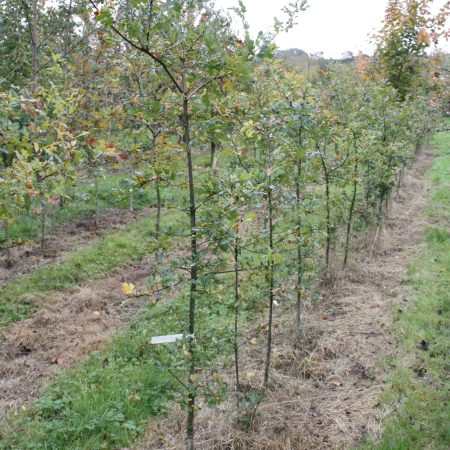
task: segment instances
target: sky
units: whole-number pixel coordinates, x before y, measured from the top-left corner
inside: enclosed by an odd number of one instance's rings
[[[284,33],[277,38],[276,43],[282,49],[299,48],[309,53],[323,52],[325,57],[340,57],[345,51],[350,51],[356,54],[360,51],[369,54],[373,54],[373,47],[370,43],[370,35],[379,30],[384,17],[384,13],[388,0],[308,0],[309,8],[304,12],[300,13],[297,24],[288,34]],[[247,16],[252,31],[268,30],[273,22],[273,17],[280,17],[279,10],[290,0],[244,0],[248,11]],[[237,5],[238,0],[215,0],[218,6],[225,9]],[[434,0],[434,9],[438,10],[447,0]],[[450,42],[443,42],[439,47],[450,53]]]

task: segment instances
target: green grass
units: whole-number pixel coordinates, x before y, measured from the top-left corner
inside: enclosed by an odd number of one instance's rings
[[[450,132],[443,132],[436,135],[433,140],[433,145],[439,149],[439,154],[434,165],[429,172],[430,180],[434,183],[435,189],[433,196],[433,201],[428,211],[430,217],[442,220],[450,220]],[[446,123],[450,124],[450,120]]]
[[[410,264],[407,282],[413,289],[414,296],[412,304],[405,310],[397,310],[394,319],[394,328],[401,348],[408,358],[389,362],[395,368],[390,381],[390,387],[383,393],[382,402],[395,410],[394,414],[386,420],[384,434],[380,443],[365,442],[361,445],[361,449],[398,450],[433,450],[450,448],[450,359],[450,233],[447,225],[450,214],[450,133],[442,133],[437,135],[433,142],[439,152],[428,175],[434,185],[435,193],[429,210],[432,217],[442,224],[429,227],[425,234],[422,254],[418,260]]]
[[[17,415],[12,415],[2,423],[0,430],[0,449],[84,449],[88,450],[120,448],[135,437],[142,428],[149,416],[166,411],[168,402],[172,398],[173,382],[166,372],[156,367],[148,354],[136,350],[142,341],[137,333],[117,336],[103,351],[91,354],[83,364],[67,372],[44,390],[42,394],[31,407],[26,407]]]
[[[30,315],[44,302],[49,292],[54,291],[60,291],[85,281],[98,279],[134,260],[138,260],[149,252],[148,242],[150,241],[155,221],[155,217],[147,217],[125,227],[119,231],[108,234],[91,245],[72,252],[63,261],[39,268],[29,274],[20,277],[0,288],[0,325],[20,320]],[[163,226],[169,226],[182,220],[180,213],[172,213],[163,215]]]
[[[0,449],[110,449],[126,447],[142,434],[149,417],[162,413],[167,410],[169,403],[182,388],[168,372],[168,368],[177,373],[180,379],[184,379],[189,360],[183,355],[183,343],[155,346],[149,345],[149,338],[154,335],[178,333],[183,330],[189,307],[187,287],[172,298],[147,307],[137,322],[119,333],[99,351],[89,355],[84,362],[66,372],[46,387],[37,399],[16,414],[10,413],[0,424]],[[221,363],[230,364],[231,344],[230,333],[233,317],[230,313],[232,298],[219,296],[203,295],[198,298],[196,340],[198,347],[203,346],[205,350],[198,354],[199,366],[214,368],[215,361],[221,362],[216,368],[220,374]],[[254,278],[243,285],[243,293],[250,305],[247,310],[242,312],[242,321],[247,321],[261,313],[260,291],[254,287]],[[231,277],[223,280],[224,285],[231,281]],[[211,394],[217,399],[218,392],[213,390]],[[214,336],[214,346],[211,346],[211,336]]]

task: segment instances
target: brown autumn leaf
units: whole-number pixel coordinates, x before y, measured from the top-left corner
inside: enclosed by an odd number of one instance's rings
[[[91,137],[89,138],[85,141],[85,145],[91,145],[97,143],[98,141],[95,137]]]

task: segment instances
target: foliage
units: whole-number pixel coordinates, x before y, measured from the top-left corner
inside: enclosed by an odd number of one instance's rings
[[[403,101],[409,95],[415,95],[416,91],[424,87],[424,83],[429,83],[429,77],[424,77],[422,72],[429,70],[427,66],[426,50],[430,48],[433,43],[437,43],[440,37],[445,31],[446,21],[450,10],[450,6],[447,2],[435,17],[430,12],[432,0],[390,0],[387,7],[383,27],[375,38],[377,45],[377,53],[383,74],[397,92],[399,97]]]

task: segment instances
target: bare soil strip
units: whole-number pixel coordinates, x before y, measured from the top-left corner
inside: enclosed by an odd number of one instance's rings
[[[128,299],[125,303],[121,287],[123,281],[132,282],[139,290],[151,272],[151,258],[149,257],[124,268],[106,278],[90,282],[80,287],[75,287],[64,292],[50,293],[46,303],[41,310],[30,319],[14,324],[0,334],[0,418],[8,410],[15,410],[26,401],[38,395],[42,385],[56,375],[64,368],[70,367],[88,353],[96,349],[109,337],[111,332],[133,320],[143,306],[143,300]]]
[[[279,307],[275,321],[275,340],[271,387],[264,402],[260,407],[252,428],[249,432],[240,431],[233,423],[235,400],[214,409],[201,408],[198,414],[196,448],[204,450],[221,449],[295,450],[308,449],[351,449],[366,433],[376,438],[382,431],[381,420],[387,412],[377,403],[388,377],[379,361],[386,356],[400,357],[388,330],[392,322],[391,304],[408,305],[408,293],[400,283],[407,271],[406,264],[413,260],[420,250],[419,241],[429,220],[425,212],[432,189],[424,175],[431,164],[434,154],[431,150],[425,150],[407,174],[405,185],[390,206],[389,217],[381,234],[372,259],[368,257],[369,249],[359,256],[351,268],[341,274],[334,288],[323,301],[305,305],[304,317],[305,331],[300,339],[295,338],[293,311]],[[173,412],[164,418],[155,418],[149,422],[147,434],[136,449],[184,449],[184,415],[175,406]],[[242,351],[241,369],[245,385],[260,386],[263,371],[264,321],[257,326],[246,331]],[[256,337],[258,343],[253,346],[249,341]]]
[[[99,226],[96,228],[94,215],[85,216],[73,222],[60,224],[52,228],[46,237],[46,250],[41,254],[39,241],[18,247],[13,250],[15,262],[12,267],[6,269],[6,250],[0,250],[0,286],[40,267],[54,263],[65,258],[67,254],[92,243],[108,233],[116,231],[127,224],[149,214],[149,209],[144,209],[133,212],[118,208],[113,208],[99,212]]]

